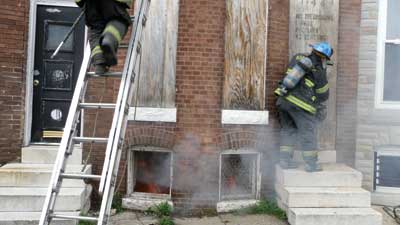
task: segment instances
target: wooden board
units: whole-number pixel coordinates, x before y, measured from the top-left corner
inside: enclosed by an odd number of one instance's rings
[[[229,109],[263,110],[265,106],[265,82],[266,60],[267,22],[268,0],[226,0],[226,11],[227,15],[225,29],[225,63],[224,78],[223,109]]]
[[[135,106],[136,93],[137,93],[137,106],[150,107],[175,107],[175,78],[176,58],[177,40],[178,22],[179,0],[152,0],[149,11],[148,19],[144,31],[142,44],[143,53],[141,61],[140,74],[135,81],[134,87],[135,91],[135,95],[131,105]]]
[[[309,44],[315,43],[321,41],[328,41],[333,47],[336,52],[338,44],[338,29],[339,7],[339,0],[290,0],[290,23],[289,30],[290,36],[289,41],[290,51],[290,56],[300,52],[310,52]],[[320,142],[321,149],[335,149],[336,125],[336,90],[337,68],[336,54],[335,53],[332,59],[335,63],[333,67],[328,67],[328,71],[330,90],[330,97],[327,104],[328,106],[328,117],[321,126],[319,130]]]

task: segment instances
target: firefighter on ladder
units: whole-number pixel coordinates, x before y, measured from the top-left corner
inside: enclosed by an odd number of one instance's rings
[[[98,74],[102,74],[109,71],[110,66],[117,65],[117,50],[120,43],[126,34],[128,27],[132,24],[131,19],[127,10],[130,7],[132,0],[75,0],[77,5],[85,10],[85,16],[86,24],[89,29],[89,38],[91,49],[91,61],[95,68],[95,72]]]
[[[333,54],[333,50],[328,42],[321,42],[310,46],[313,51],[309,54],[297,54],[290,61],[286,75],[283,80],[279,83],[279,87],[275,91],[275,95],[279,96],[276,103],[278,110],[281,127],[280,136],[280,166],[285,169],[293,168],[297,168],[297,164],[293,159],[293,152],[298,138],[301,143],[301,147],[303,158],[305,162],[305,170],[308,172],[314,172],[323,170],[317,162],[318,158],[317,151],[318,146],[317,139],[317,124],[326,118],[326,108],[322,103],[329,99],[329,89],[327,75],[327,64]]]

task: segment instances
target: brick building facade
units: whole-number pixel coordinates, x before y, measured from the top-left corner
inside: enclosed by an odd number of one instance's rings
[[[158,148],[170,151],[173,155],[173,167],[172,199],[177,207],[182,209],[215,208],[220,190],[219,180],[221,153],[237,150],[260,153],[261,164],[259,169],[262,175],[260,187],[261,196],[269,196],[273,194],[274,164],[277,159],[279,125],[276,114],[275,99],[273,92],[275,86],[282,77],[289,59],[289,0],[268,0],[266,69],[265,76],[265,110],[268,115],[268,124],[260,125],[235,125],[222,123],[223,87],[224,83],[226,0],[179,0],[178,30],[176,51],[175,98],[176,120],[172,122],[158,121],[130,121],[126,138],[126,153],[121,163],[120,176],[124,178],[120,187],[121,193],[129,189],[128,168],[129,150],[137,148]],[[369,11],[373,7],[367,7],[371,1],[352,0],[340,1],[339,12],[338,49],[335,50],[338,68],[336,94],[336,149],[338,162],[354,165],[364,172],[366,185],[371,188],[371,170],[373,163],[370,153],[361,160],[363,130],[363,101],[370,101],[373,96],[363,97],[363,89],[371,86],[363,85],[364,81],[375,82],[371,79],[363,78],[364,71],[363,50],[358,47],[364,43],[363,32],[373,32],[367,27],[371,24],[366,15],[377,15]],[[19,159],[22,146],[30,145],[30,139],[26,140],[27,111],[32,110],[31,104],[27,98],[26,78],[32,75],[33,71],[27,70],[28,55],[32,48],[28,43],[29,22],[32,15],[29,1],[25,0],[12,1],[6,0],[0,5],[0,77],[0,100],[1,104],[0,123],[0,164]],[[87,102],[96,102],[101,98],[103,102],[112,102],[116,100],[119,84],[119,79],[95,79],[90,85],[87,94]],[[105,145],[84,146],[84,156],[92,149],[90,160],[95,174],[101,172]],[[102,120],[97,123],[95,136],[106,136],[113,116],[106,110],[101,110],[97,116]],[[84,118],[85,128],[84,133],[89,136],[93,134],[96,112],[89,111]],[[124,50],[121,50],[120,65],[115,70],[122,69]],[[54,1],[55,6],[59,2],[69,1]]]

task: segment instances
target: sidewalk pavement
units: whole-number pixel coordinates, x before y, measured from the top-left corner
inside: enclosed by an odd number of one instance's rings
[[[242,215],[224,214],[220,214],[222,215],[212,217],[192,218],[188,218],[174,217],[173,219],[176,225],[289,225],[286,221],[282,221],[272,216],[266,215]],[[110,225],[157,225],[157,221],[154,217],[146,216],[144,214],[137,212],[127,211],[111,217]],[[399,225],[389,216],[383,212],[382,207],[374,206],[373,208],[377,210],[382,213],[383,217],[383,225]]]

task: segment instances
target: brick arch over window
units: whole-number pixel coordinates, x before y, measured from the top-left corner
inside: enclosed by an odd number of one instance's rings
[[[175,133],[173,132],[162,129],[157,128],[153,128],[139,127],[140,128],[136,128],[130,129],[127,133],[125,140],[127,146],[148,146],[159,147],[169,149],[173,149],[175,138]]]
[[[220,135],[218,139],[218,146],[220,150],[230,150],[248,148],[263,150],[263,146],[266,146],[266,141],[259,133],[252,131],[236,131],[232,132],[228,132]]]

